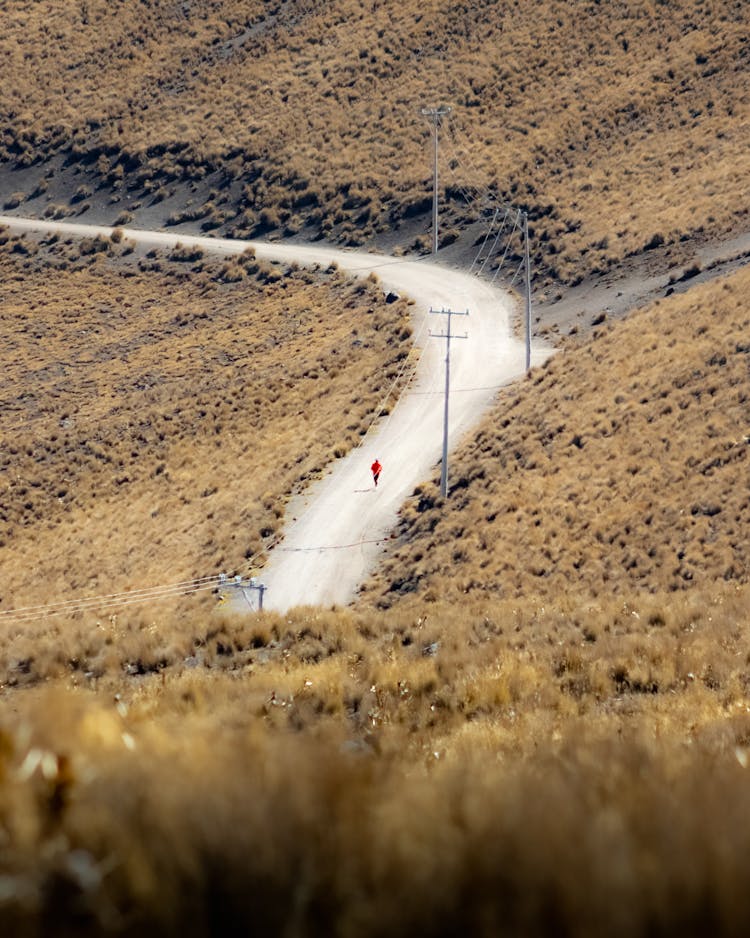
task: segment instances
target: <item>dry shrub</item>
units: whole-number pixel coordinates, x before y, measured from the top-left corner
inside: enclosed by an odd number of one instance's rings
[[[343,277],[322,284],[307,272],[287,271],[244,254],[231,268],[238,274],[228,279],[220,261],[201,259],[201,270],[186,269],[183,261],[197,259],[178,250],[171,259],[157,253],[134,264],[107,239],[89,239],[76,246],[10,239],[0,255],[8,286],[2,311],[9,337],[9,362],[0,388],[7,445],[2,460],[5,488],[0,526],[3,608],[44,601],[26,571],[37,569],[53,599],[123,591],[139,584],[174,582],[206,573],[246,571],[264,548],[263,531],[277,531],[285,497],[304,485],[311,472],[358,439],[381,392],[381,375],[399,363],[406,334],[406,305],[387,306],[376,290],[355,291]],[[366,350],[351,338],[352,321],[371,335]],[[45,540],[43,566],[37,561],[41,536]],[[342,439],[341,414],[353,433]],[[30,389],[19,396],[18,387],[27,380]]]
[[[748,389],[746,332],[749,320],[745,299],[750,275],[741,271],[727,280],[695,288],[689,294],[668,298],[618,324],[596,331],[591,342],[570,345],[524,381],[501,392],[496,407],[471,441],[450,459],[450,496],[446,504],[438,497],[436,481],[422,484],[402,512],[402,541],[365,594],[386,606],[411,593],[484,601],[494,596],[555,600],[567,590],[602,598],[624,591],[685,591],[723,581],[746,583],[750,561],[741,532],[750,520],[743,475],[748,449],[744,430]]]
[[[479,681],[474,689],[489,709],[466,712],[449,732],[431,736],[427,718],[443,711],[434,705],[436,659],[428,662],[370,643],[354,672],[348,643],[367,622],[348,619],[339,655],[318,663],[265,665],[238,677],[201,668],[159,678],[120,676],[105,696],[57,689],[17,699],[18,713],[2,725],[2,774],[0,805],[6,836],[2,922],[20,935],[40,928],[57,935],[74,922],[77,934],[177,932],[196,935],[259,928],[309,935],[454,934],[466,929],[484,936],[507,932],[528,934],[739,933],[750,916],[740,859],[746,852],[747,772],[750,725],[745,708],[730,720],[696,703],[696,687],[678,693],[684,718],[671,726],[650,710],[600,707],[581,713],[539,706],[532,695],[514,701]],[[382,683],[369,690],[368,662],[381,668]],[[290,618],[302,642],[311,623]],[[317,618],[321,628],[331,625],[336,613]],[[414,728],[421,709],[426,730]],[[697,697],[717,695],[705,686]]]
[[[298,230],[302,218],[333,237],[353,243],[402,226],[404,244],[413,243],[412,212],[429,213],[429,124],[418,114],[428,73],[432,100],[452,104],[453,112],[444,125],[441,173],[447,232],[461,231],[478,217],[473,193],[491,194],[529,209],[537,271],[570,283],[592,272],[604,272],[636,252],[669,250],[676,263],[686,261],[684,240],[720,234],[744,225],[748,208],[747,73],[741,67],[747,25],[743,5],[725,0],[692,0],[678,7],[641,0],[619,6],[536,0],[488,12],[481,4],[437,2],[426,16],[419,2],[363,5],[356,0],[336,0],[304,9],[200,0],[175,18],[163,2],[116,12],[103,0],[87,0],[84,13],[63,0],[45,0],[30,7],[12,6],[0,38],[6,78],[0,106],[7,119],[0,159],[25,168],[59,153],[109,187],[131,185],[147,196],[177,182],[198,186],[210,175],[212,190],[198,208],[174,209],[173,224],[205,219],[209,225],[234,225],[237,231]],[[336,38],[324,61],[309,51],[327,46]],[[231,205],[217,206],[228,189]]]
[[[13,192],[4,202],[3,208],[8,209],[12,209],[17,207],[26,199],[25,193],[21,192]]]

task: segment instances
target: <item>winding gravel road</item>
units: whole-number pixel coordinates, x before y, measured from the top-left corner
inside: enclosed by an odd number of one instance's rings
[[[358,448],[331,466],[325,476],[289,505],[283,539],[271,553],[260,580],[265,585],[264,608],[282,612],[299,605],[338,606],[354,600],[359,585],[374,567],[397,521],[397,512],[419,482],[430,476],[441,458],[444,399],[446,341],[434,335],[444,333],[448,316],[429,313],[429,309],[470,313],[452,320],[452,333],[468,337],[451,342],[451,391],[449,411],[449,442],[452,447],[476,423],[492,402],[500,386],[524,373],[525,346],[510,334],[512,302],[507,293],[471,275],[442,266],[429,258],[414,260],[320,246],[241,241],[123,228],[124,237],[151,246],[195,245],[214,253],[230,255],[252,247],[259,258],[311,266],[335,263],[347,273],[365,277],[375,271],[384,288],[412,298],[414,342],[420,355],[416,376],[389,415],[374,425]],[[0,224],[14,231],[46,231],[81,237],[110,236],[112,228],[0,215]],[[368,469],[376,456],[384,466],[379,486],[375,489]],[[532,364],[544,359],[550,350],[532,349]],[[253,589],[246,597],[258,597]]]

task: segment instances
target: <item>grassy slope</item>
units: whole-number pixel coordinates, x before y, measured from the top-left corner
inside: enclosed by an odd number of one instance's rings
[[[452,576],[429,575],[387,612],[363,604],[357,612],[302,610],[287,616],[235,617],[218,608],[145,608],[102,619],[93,613],[4,629],[0,660],[3,691],[0,814],[7,838],[3,869],[10,879],[0,918],[14,933],[149,934],[169,929],[195,935],[235,928],[295,929],[303,935],[408,933],[547,934],[737,934],[750,922],[741,858],[747,848],[748,684],[747,585],[724,580],[728,552],[741,580],[742,542],[729,532],[745,503],[736,472],[746,444],[732,433],[742,418],[745,273],[660,305],[564,352],[502,398],[497,413],[457,457],[451,505],[438,512],[428,485],[393,568],[403,579],[428,566],[413,551],[450,563]],[[506,544],[481,549],[505,516],[534,564],[537,526],[551,524],[546,550],[564,535],[557,505],[567,505],[575,484],[577,528],[548,576],[506,571]],[[647,541],[666,555],[686,546],[693,581],[655,564],[628,569],[615,552],[647,553],[636,538],[602,547],[596,531],[627,537],[647,499],[653,516]],[[722,512],[680,516],[676,485],[701,507],[721,502]],[[539,513],[520,525],[507,509],[511,505]],[[573,544],[586,562],[569,570]],[[521,504],[521,478],[536,498]],[[506,479],[493,471],[505,459]],[[655,484],[669,475],[675,488]]]
[[[444,507],[428,482],[405,511],[402,541],[357,612],[305,610],[283,617],[235,619],[218,609],[152,608],[103,620],[92,614],[4,630],[1,647],[0,815],[4,839],[0,921],[9,933],[207,934],[237,929],[302,934],[741,934],[747,930],[748,680],[745,436],[747,274],[658,303],[656,307],[563,352],[528,380],[501,393],[495,414],[452,462],[453,495]],[[53,59],[70,57],[71,15],[25,5],[0,43],[22,43],[44,65],[24,120],[9,121],[8,145],[19,144],[19,124],[46,132],[66,95],[72,104],[58,142],[27,139],[23,153],[70,143],[137,150],[179,131],[191,171],[226,145],[265,170],[264,189],[250,198],[250,211],[319,209],[340,227],[355,213],[333,177],[349,172],[373,207],[364,229],[424,192],[424,150],[412,109],[434,95],[458,105],[447,143],[464,144],[483,181],[537,208],[538,247],[570,279],[663,236],[717,232],[743,223],[746,166],[743,3],[562,5],[435,4],[421,17],[408,5],[288,3],[275,7],[192,3],[186,20],[170,6],[123,4],[116,20],[90,0],[87,25],[77,26],[78,70],[90,88],[104,60],[113,89],[96,98],[56,81]],[[134,361],[166,382],[147,390],[126,384],[132,405],[160,416],[165,386],[177,382],[173,413],[205,373],[196,365],[193,342],[234,354],[224,302],[258,295],[254,274],[238,285],[174,275],[175,265],[156,259],[164,269],[126,278],[101,262],[62,272],[55,286],[69,302],[92,298],[85,325],[104,334],[115,295],[130,291],[169,335],[189,328],[178,369],[143,347],[142,329],[129,335]],[[60,465],[78,472],[88,499],[104,479],[108,509],[122,513],[151,482],[137,475],[114,495],[114,467],[92,454],[78,464],[60,449],[52,474],[38,468],[38,433],[7,464],[46,481],[35,498],[52,508]],[[22,363],[39,347],[32,330],[52,300],[30,258],[2,254],[13,325]],[[110,384],[90,365],[104,399],[77,385],[93,416],[64,430],[94,437],[132,472],[132,426],[107,403]],[[138,451],[151,461],[173,459],[172,486],[195,487],[179,470],[223,472],[210,447],[220,420],[163,453],[155,436]],[[67,529],[65,504],[51,533],[20,500],[6,500],[29,563],[51,551]],[[239,556],[247,545],[225,539],[248,478],[219,484],[216,537],[201,548],[206,562]],[[50,392],[32,405],[64,420],[53,370],[61,351],[25,393]],[[244,402],[241,375],[211,387],[209,402],[230,417]],[[255,81],[270,93],[249,122],[241,107]],[[308,205],[280,204],[297,177],[314,192]],[[157,311],[177,294],[189,323],[162,322]],[[289,321],[271,294],[268,328],[282,330]],[[52,318],[45,336],[51,347],[77,338],[68,326],[56,337]],[[164,154],[154,153],[155,186],[165,185]],[[201,523],[201,505],[178,506],[188,523]],[[281,17],[242,33],[262,10]],[[311,288],[287,274],[285,296]],[[10,572],[22,581],[9,541],[4,550]],[[197,322],[207,299],[220,321]],[[454,180],[466,173],[467,155],[459,149]],[[326,338],[311,321],[314,354]],[[129,29],[144,43],[116,45]],[[18,290],[29,291],[36,310],[19,303]],[[15,78],[30,80],[17,51]],[[342,429],[335,418],[328,451]]]
[[[74,8],[60,0],[31,5],[15,3],[0,43],[7,80],[0,94],[7,158],[24,164],[57,149],[89,164],[94,182],[109,189],[123,179],[139,194],[138,202],[167,198],[179,179],[220,169],[217,192],[228,191],[227,205],[207,196],[202,217],[228,230],[261,231],[278,226],[291,232],[310,220],[314,231],[358,242],[390,228],[412,210],[429,208],[428,128],[418,113],[419,106],[445,101],[455,108],[444,134],[443,180],[451,197],[455,227],[460,230],[477,207],[476,197],[489,189],[530,209],[537,269],[568,283],[663,241],[689,257],[690,240],[746,227],[748,185],[746,4],[729,0],[573,4],[543,0],[519,3],[369,3],[347,0],[324,3],[195,2],[177,9],[171,2],[119,6],[116,18],[107,0],[90,0]],[[36,185],[29,182],[20,193],[27,198]]]
[[[372,588],[375,596],[387,589],[384,601],[403,593],[435,594],[465,601],[467,597],[539,597],[543,602],[570,590],[591,598],[617,592],[668,591],[710,587],[719,580],[747,583],[750,558],[743,533],[750,518],[750,507],[745,481],[748,450],[748,272],[744,270],[727,279],[662,300],[618,324],[597,329],[591,339],[579,345],[571,343],[523,383],[504,390],[482,428],[451,460],[451,501],[444,505],[434,483],[423,487],[402,514],[404,543],[383,571],[384,582]]]
[[[108,592],[230,571],[243,571],[278,529],[285,497],[330,461],[356,444],[372,420],[384,382],[390,383],[408,350],[405,302],[387,307],[375,282],[349,283],[334,271],[327,275],[274,268],[247,256],[232,262],[203,259],[138,258],[124,246],[101,241],[69,246],[8,240],[0,251],[7,363],[0,385],[3,414],[3,500],[0,533],[3,607]]]

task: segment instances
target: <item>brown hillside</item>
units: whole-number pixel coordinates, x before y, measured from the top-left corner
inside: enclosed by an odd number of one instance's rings
[[[664,300],[618,324],[596,330],[590,342],[570,345],[522,384],[503,391],[494,410],[481,429],[450,462],[451,494],[444,505],[434,483],[423,486],[402,513],[402,545],[385,566],[381,581],[370,587],[369,595],[389,604],[402,593],[451,598],[489,596],[548,599],[569,591],[595,596],[711,587],[717,580],[745,583],[750,575],[750,550],[745,533],[750,522],[748,396],[750,389],[747,297],[750,273],[745,270],[729,278]]]
[[[573,603],[405,604],[387,611],[300,610],[286,616],[228,618],[202,610],[179,616],[153,607],[133,616],[4,628],[0,636],[0,812],[5,838],[0,926],[13,935],[108,935],[207,934],[289,929],[302,936],[457,935],[469,926],[472,934],[682,935],[741,934],[750,919],[743,858],[747,849],[748,686],[747,591],[723,588],[626,602]]]
[[[688,558],[729,549],[740,572],[741,538],[727,542],[731,517],[723,511],[680,516],[687,490],[703,512],[721,495],[734,513],[743,511],[735,457],[746,451],[729,427],[741,423],[745,374],[745,272],[598,331],[588,344],[567,347],[546,367],[502,394],[496,413],[453,461],[451,501],[439,513],[426,486],[415,518],[433,527],[433,555],[449,575],[412,576],[419,563],[403,547],[387,572],[417,589],[386,610],[364,602],[358,610],[297,610],[287,615],[245,616],[187,597],[177,607],[156,603],[28,621],[0,619],[0,820],[4,833],[0,928],[11,935],[201,935],[262,930],[310,935],[454,934],[737,935],[750,920],[743,863],[747,845],[750,643],[745,625],[749,586],[723,580],[724,568],[692,565],[693,581],[650,567],[644,585],[595,536],[635,523],[627,505],[652,501],[646,544],[668,559],[692,536]],[[241,477],[214,454],[216,437],[233,454],[224,430],[234,415],[181,421],[181,409],[205,407],[196,387],[213,403],[244,405],[249,380],[237,359],[236,327],[279,339],[256,353],[274,379],[277,355],[296,349],[290,310],[312,329],[296,366],[340,333],[334,310],[347,301],[372,320],[384,313],[373,286],[256,266],[138,256],[116,244],[43,245],[9,239],[0,254],[9,367],[18,384],[5,383],[3,413],[23,414],[24,451],[5,438],[8,485],[23,470],[55,523],[49,530],[7,490],[3,505],[19,512],[3,552],[3,579],[44,601],[39,572],[69,551],[60,588],[109,590],[126,581],[86,579],[119,556],[135,572],[183,562],[231,556],[238,492],[251,491],[257,472]],[[454,590],[493,576],[507,555],[476,545],[499,525],[513,521],[515,550],[545,556],[535,539],[546,534],[562,569],[541,577],[517,565],[518,588]],[[215,518],[215,545],[163,536],[142,506],[180,494],[187,520],[202,532],[203,504],[227,488],[236,496]],[[576,491],[576,547],[587,562],[572,573],[543,508],[566,501]],[[165,464],[166,489],[138,471],[132,413],[152,421],[172,413],[174,444],[149,437],[138,452],[147,465]],[[84,507],[56,515],[50,483],[62,469],[76,475]],[[74,420],[55,432],[80,442],[45,470],[48,424]],[[118,314],[131,301],[149,309],[148,326]],[[304,438],[273,438],[269,458],[277,460]],[[282,419],[296,388],[284,388],[267,414]],[[146,388],[127,385],[146,365],[157,382]],[[389,361],[403,343],[388,345],[391,320],[379,330]],[[74,361],[84,371],[80,384],[58,372]],[[43,338],[48,368],[29,367]],[[654,484],[654,478],[681,480],[683,494]],[[91,459],[101,450],[125,461],[125,467]],[[110,496],[124,467],[137,476]],[[256,525],[281,503],[273,490],[265,511]],[[193,494],[204,477],[218,492]],[[162,351],[166,342],[183,354],[181,363]],[[256,433],[240,457],[255,457]],[[515,522],[504,486],[517,500]],[[617,486],[602,499],[597,483]],[[121,371],[122,356],[140,367]]]
[[[227,263],[181,250],[144,254],[121,240],[11,239],[0,231],[0,315],[5,353],[0,396],[0,934],[32,938],[252,934],[352,938],[407,936],[739,936],[750,928],[747,874],[750,748],[750,671],[748,519],[748,271],[698,287],[565,344],[547,365],[499,393],[496,409],[451,458],[448,502],[428,479],[404,508],[399,540],[355,608],[241,616],[209,594],[24,620],[7,607],[119,591],[222,571],[251,572],[255,555],[278,531],[287,495],[360,440],[380,408],[383,376],[396,377],[409,351],[406,302],[385,306],[377,284],[260,263],[250,254]],[[453,238],[488,192],[530,208],[537,270],[567,283],[637,252],[687,258],[699,240],[746,227],[748,192],[748,4],[715,0],[387,2],[13,0],[2,7],[0,204],[12,211],[247,232],[419,244],[429,206],[430,140],[417,108],[444,100],[455,108],[443,129],[442,176]]]
[[[116,14],[109,0],[46,0],[32,5],[13,0],[6,11],[0,45],[5,80],[0,91],[4,157],[10,166],[42,165],[2,177],[5,203],[27,211],[63,211],[57,201],[73,199],[72,210],[111,221],[124,209],[137,217],[155,218],[153,204],[163,205],[163,220],[196,221],[210,229],[248,233],[305,231],[356,243],[389,233],[412,214],[428,212],[431,171],[429,128],[418,108],[443,102],[454,107],[443,133],[442,182],[451,207],[445,221],[460,230],[496,197],[529,207],[534,238],[535,269],[567,283],[662,243],[684,257],[696,240],[747,227],[749,179],[747,5],[736,0],[582,3],[565,0],[531,0],[523,3],[373,2],[353,1],[264,3],[256,1],[118,4]],[[180,182],[211,180],[186,208]],[[46,159],[54,152],[67,156],[68,170]],[[401,238],[414,239],[410,225]]]
[[[385,383],[393,381],[409,349],[405,301],[387,306],[376,282],[349,282],[335,270],[315,274],[256,262],[250,253],[230,262],[202,258],[183,249],[139,258],[128,245],[101,239],[65,244],[53,238],[43,244],[2,236],[0,267],[5,366],[0,385],[3,448],[0,563],[3,607],[120,590],[231,571],[247,572],[249,562],[278,531],[286,497],[335,458],[357,444],[375,417]]]

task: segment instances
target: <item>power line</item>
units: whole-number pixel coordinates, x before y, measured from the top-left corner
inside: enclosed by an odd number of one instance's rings
[[[473,184],[473,188],[484,193],[484,198],[488,199],[490,203],[498,203],[503,204],[486,181],[486,174],[477,167],[472,158],[471,151],[459,138],[455,121],[450,117],[446,123],[446,135],[449,145],[453,145],[456,161],[461,164],[467,177],[473,177],[477,182]],[[463,153],[464,157],[459,157],[459,150]]]
[[[488,264],[495,267],[491,283],[495,281],[505,269],[505,263],[514,246],[514,236],[520,229],[520,224],[522,213],[513,207],[507,214],[503,220],[503,224],[495,237],[494,241],[483,262],[479,273],[483,274]],[[505,230],[505,225],[509,219],[511,223],[504,238],[504,245],[501,239]]]
[[[446,123],[446,145],[452,149],[453,159],[449,164],[452,170],[451,162],[455,162],[463,170],[466,182],[477,194],[467,201],[480,202],[486,202],[491,208],[493,204],[499,204],[499,200],[485,180],[484,175],[476,167],[471,158],[470,151],[463,142],[459,141],[454,121],[450,117]]]
[[[505,207],[505,215],[491,247],[484,259],[478,272],[481,275],[490,259],[495,253],[500,238],[504,230],[508,215],[512,213],[514,217],[513,226],[508,234],[503,255],[496,267],[491,283],[495,283],[503,268],[511,246],[511,240],[517,229],[520,233],[522,240],[522,256],[509,284],[512,288],[523,269],[525,273],[525,294],[526,370],[530,369],[531,351],[531,274],[530,239],[528,221],[528,212],[509,205],[497,204],[479,250],[470,268],[471,272],[479,261],[486,246],[501,208]],[[458,155],[452,119],[448,119],[446,136],[454,148],[456,164],[461,165]],[[468,150],[463,147],[467,160],[473,172],[478,173]],[[484,197],[490,196],[490,206],[498,201],[487,185]],[[462,189],[462,195],[467,198],[466,191]]]
[[[295,553],[317,552],[329,550],[345,550],[357,547],[361,547],[364,544],[380,543],[391,538],[387,534],[382,537],[367,539],[364,538],[356,542],[345,544],[338,544],[307,547],[301,547],[291,548],[279,547],[275,548],[280,552]]]
[[[477,253],[469,269],[469,273],[473,272],[474,267],[478,262],[486,245],[486,243],[491,233],[500,210],[499,207],[495,209],[493,216]],[[501,231],[507,217],[507,210],[501,226]],[[485,261],[479,271],[480,275],[484,268]]]
[[[527,373],[530,369],[531,355],[531,276],[529,235],[528,224],[528,212],[523,212],[524,226],[524,256],[526,275],[526,301],[525,305],[526,319],[526,351],[525,366]]]
[[[0,612],[0,624],[28,622],[61,615],[71,615],[81,612],[97,609],[108,609],[119,608],[148,601],[193,594],[201,591],[212,590],[225,581],[225,574],[219,574],[173,584],[169,584],[104,595],[61,601],[44,605],[27,606]]]

